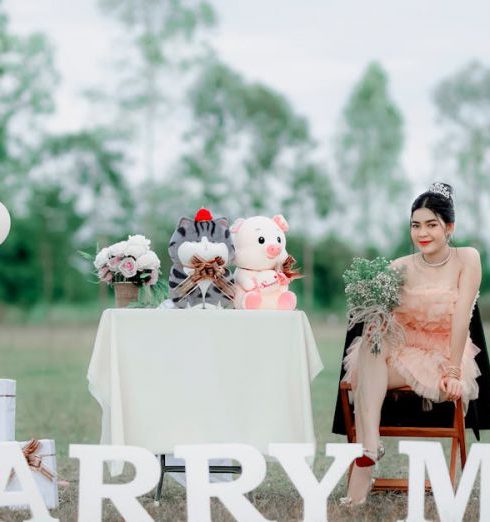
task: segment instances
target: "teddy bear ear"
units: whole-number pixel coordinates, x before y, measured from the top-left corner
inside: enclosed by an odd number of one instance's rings
[[[289,228],[288,224],[285,218],[280,214],[279,215],[275,215],[272,219],[283,232],[287,232]]]
[[[230,228],[230,231],[233,233],[237,233],[244,222],[245,220],[242,218],[237,218]]]

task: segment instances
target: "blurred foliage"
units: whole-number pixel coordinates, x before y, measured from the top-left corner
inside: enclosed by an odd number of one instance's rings
[[[288,183],[300,155],[303,160],[296,169],[304,168],[304,157],[312,145],[308,123],[304,118],[296,114],[287,100],[280,94],[265,85],[247,82],[237,73],[224,64],[213,59],[203,65],[200,74],[190,90],[189,99],[193,120],[193,127],[187,135],[188,150],[183,154],[178,174],[193,185],[197,194],[205,204],[217,205],[230,214],[241,215],[246,212],[263,213],[282,207],[280,191],[276,190],[278,183]],[[311,167],[307,174],[314,178],[318,171]]]
[[[481,225],[485,222],[487,210],[490,200],[490,69],[477,62],[471,62],[454,74],[440,82],[433,94],[439,121],[445,132],[439,146],[439,158],[450,162],[449,169],[444,172],[446,180],[451,175],[457,188],[456,193],[462,202],[471,224],[468,231],[475,239],[475,244],[480,250],[490,252],[488,245],[490,238],[487,228]]]
[[[356,228],[364,228],[362,246],[371,246],[380,241],[386,241],[386,227],[390,221],[396,223],[397,203],[410,185],[401,170],[400,157],[404,145],[403,126],[403,119],[400,111],[388,93],[388,76],[379,63],[370,63],[360,81],[354,88],[343,111],[336,149],[337,166],[346,199],[345,207],[355,200],[357,208],[361,210],[355,221]],[[380,214],[380,208],[386,205],[385,211]]]
[[[95,298],[99,289],[85,283],[85,275],[74,254],[89,236],[91,243],[102,236],[116,235],[127,229],[128,214],[133,208],[132,198],[121,169],[125,156],[114,148],[115,131],[103,128],[83,129],[76,133],[52,135],[47,130],[45,116],[54,109],[53,97],[57,75],[53,63],[53,51],[43,35],[29,35],[21,38],[11,34],[8,29],[8,20],[0,5],[0,80],[2,88],[0,92],[0,168],[1,198],[12,213],[12,228],[10,236],[0,250],[1,277],[0,282],[0,298],[4,301],[31,306],[38,302],[74,301]]]
[[[181,106],[179,98],[181,90],[178,86],[184,81],[184,73],[193,69],[210,51],[203,34],[216,23],[216,14],[208,2],[197,0],[99,0],[100,9],[119,23],[121,29],[113,68],[114,86],[108,89],[93,89],[89,92],[93,102],[98,102],[105,114],[113,115],[117,124],[133,134],[133,140],[140,140],[146,179],[155,179],[157,170],[158,143],[166,138],[160,122],[166,119],[175,108]],[[108,106],[114,109],[107,111]]]
[[[89,234],[98,241],[104,241],[107,236],[116,237],[125,234],[134,211],[134,203],[133,196],[123,171],[126,158],[122,150],[125,144],[124,136],[110,128],[99,127],[61,135],[49,135],[44,139],[38,165],[33,174],[34,178],[58,184],[66,195],[76,198],[77,210],[84,220],[83,237]]]
[[[93,299],[94,295],[88,294],[85,288],[84,277],[76,267],[74,261],[74,236],[83,223],[83,219],[75,210],[74,198],[65,199],[58,186],[35,186],[28,201],[29,216],[13,219],[11,233],[8,240],[2,247],[0,254],[0,263],[2,267],[2,277],[0,281],[0,295],[2,301],[27,305],[31,305],[38,301],[52,302],[62,300],[73,300],[81,297],[81,293]]]
[[[358,254],[340,239],[334,236],[327,236],[312,246],[314,254],[313,271],[302,279],[293,283],[292,289],[297,293],[300,302],[306,306],[305,291],[309,283],[307,279],[311,279],[311,286],[314,292],[313,308],[328,308],[338,311],[343,312],[345,308],[344,289],[342,274],[345,269],[351,262],[353,257]],[[300,235],[289,235],[288,240],[288,250],[297,260],[299,267],[304,267],[304,251],[305,237]]]
[[[43,118],[54,110],[53,92],[58,79],[53,63],[53,49],[45,36],[38,33],[22,37],[10,33],[8,25],[8,18],[0,1],[0,181],[2,192],[2,199],[9,201],[9,197],[23,187],[27,173],[35,164],[39,141],[43,134]]]
[[[99,0],[99,4],[105,12],[115,16],[130,30],[137,35],[143,50],[147,51],[146,55],[148,60],[163,62],[165,58],[157,43],[158,39],[165,40],[179,35],[186,39],[191,40],[196,30],[201,26],[211,27],[216,21],[216,15],[210,3],[201,1],[175,0],[166,1],[158,0],[108,0]],[[152,32],[155,38],[154,51],[149,53]]]

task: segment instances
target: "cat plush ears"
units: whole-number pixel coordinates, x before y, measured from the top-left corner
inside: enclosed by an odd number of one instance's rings
[[[181,217],[177,226],[177,229],[187,230],[189,227],[194,225],[195,221],[208,221],[212,220],[217,224],[222,226],[222,227],[227,229],[229,226],[229,222],[227,218],[223,217],[216,218],[212,219],[210,212],[208,216],[203,213],[199,214],[199,212],[194,219],[186,217]]]
[[[228,229],[229,225],[228,219],[224,217],[214,218],[211,212],[207,208],[201,207],[197,212],[194,218],[194,221],[212,221],[223,228]]]
[[[177,228],[178,229],[183,228],[181,229],[187,230],[191,224],[192,225],[194,222],[194,220],[190,218],[186,217],[181,217],[178,223]]]
[[[225,217],[218,217],[220,218],[215,218],[214,221],[216,223],[224,228],[228,229],[229,227],[229,222],[227,218]]]

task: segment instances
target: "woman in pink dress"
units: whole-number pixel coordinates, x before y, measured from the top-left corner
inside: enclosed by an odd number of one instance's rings
[[[394,260],[392,266],[405,267],[405,283],[402,291],[400,305],[393,313],[405,332],[405,343],[399,346],[382,345],[380,355],[374,356],[366,345],[364,337],[357,338],[348,349],[344,362],[346,373],[344,380],[352,383],[357,439],[363,446],[363,456],[355,460],[347,495],[343,502],[349,504],[360,504],[365,501],[371,485],[373,467],[384,452],[379,435],[381,409],[387,390],[408,385],[423,398],[433,402],[452,401],[462,397],[466,409],[469,401],[477,398],[479,371],[474,359],[479,350],[470,340],[468,328],[481,281],[481,265],[478,251],[471,247],[455,248],[449,244],[455,225],[454,208],[451,186],[437,182],[426,192],[417,197],[412,206],[410,228],[412,243],[419,252]]]

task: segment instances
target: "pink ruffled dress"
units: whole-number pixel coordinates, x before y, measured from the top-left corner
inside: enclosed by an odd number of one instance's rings
[[[435,402],[442,401],[439,385],[450,356],[450,342],[452,318],[459,290],[417,286],[403,289],[400,306],[395,309],[394,313],[397,320],[404,330],[406,343],[399,346],[390,346],[387,361],[388,365],[396,369],[418,395]],[[461,364],[462,370],[463,402],[466,410],[469,401],[478,398],[478,385],[475,379],[481,374],[474,359],[479,350],[472,342],[468,333]],[[344,379],[355,386],[358,361],[358,352],[361,347],[362,337],[357,337],[348,349],[344,362],[346,373]]]

